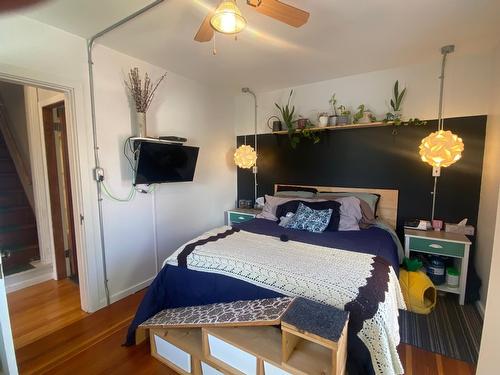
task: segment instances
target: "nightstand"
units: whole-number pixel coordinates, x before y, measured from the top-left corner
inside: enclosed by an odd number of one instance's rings
[[[417,252],[427,254],[444,256],[453,258],[455,266],[460,270],[460,275],[459,286],[455,288],[450,287],[445,284],[437,285],[435,289],[447,292],[459,294],[459,299],[460,305],[464,305],[466,287],[469,256],[471,242],[464,234],[452,233],[441,231],[424,231],[405,229],[405,256],[409,258],[411,252]]]
[[[247,221],[254,219],[257,214],[261,213],[261,209],[242,209],[236,208],[231,210],[226,211],[225,220],[227,225],[230,226],[233,224],[241,223]]]

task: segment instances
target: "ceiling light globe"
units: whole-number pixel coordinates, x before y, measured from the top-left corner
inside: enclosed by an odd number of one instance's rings
[[[237,166],[244,169],[248,169],[253,167],[256,163],[257,159],[257,155],[254,149],[250,146],[246,145],[243,145],[236,149],[234,156],[234,161]]]
[[[211,26],[217,31],[221,33],[228,34],[236,34],[242,31],[246,26],[246,19],[242,16],[241,12],[234,1],[222,1],[215,11],[215,12],[210,21]]]
[[[420,147],[420,155],[422,160],[434,167],[447,167],[458,161],[461,157],[464,150],[464,144],[461,138],[449,131],[440,130],[432,133],[422,140]]]

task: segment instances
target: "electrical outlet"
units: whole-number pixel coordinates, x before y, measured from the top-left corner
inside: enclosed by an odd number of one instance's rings
[[[99,167],[98,167],[94,169],[94,177],[96,181],[100,182],[104,181],[104,169]]]

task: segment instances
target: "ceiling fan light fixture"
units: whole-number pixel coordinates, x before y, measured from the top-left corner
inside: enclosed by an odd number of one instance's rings
[[[217,31],[224,34],[236,34],[240,32],[245,28],[247,23],[241,12],[237,6],[235,0],[223,0],[217,8],[215,12],[210,21],[211,26]]]

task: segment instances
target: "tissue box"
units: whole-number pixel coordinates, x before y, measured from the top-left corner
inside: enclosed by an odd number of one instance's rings
[[[464,225],[466,226],[455,224],[449,223],[445,223],[445,231],[447,232],[464,234],[465,235],[469,235],[473,236],[475,231],[475,230],[474,226],[470,225]]]

